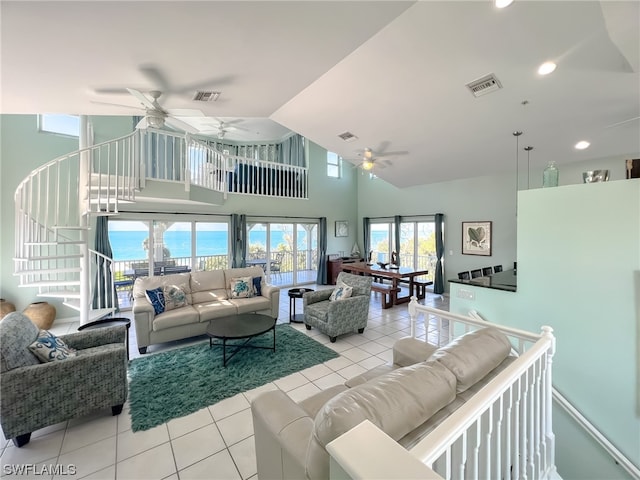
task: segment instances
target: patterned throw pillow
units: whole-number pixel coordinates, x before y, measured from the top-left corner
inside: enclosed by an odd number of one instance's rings
[[[338,301],[343,300],[352,296],[353,288],[349,286],[342,282],[339,282],[337,286],[333,291],[329,299],[331,301]]]
[[[185,306],[187,304],[186,295],[182,289],[176,285],[169,285],[164,287],[163,291],[165,303],[165,310],[168,311],[177,308]]]
[[[252,277],[240,277],[238,278],[233,278],[231,281],[231,298],[249,298],[253,296],[253,284]]]
[[[253,281],[254,293],[257,297],[262,295],[262,287],[261,283],[262,281],[262,277],[253,277],[252,281]]]
[[[40,361],[44,363],[53,361],[62,360],[76,356],[76,351],[66,345],[64,341],[49,332],[45,330],[40,330],[37,339],[28,347]]]
[[[162,286],[157,288],[152,290],[146,290],[146,295],[153,307],[156,315],[165,312],[165,300]]]

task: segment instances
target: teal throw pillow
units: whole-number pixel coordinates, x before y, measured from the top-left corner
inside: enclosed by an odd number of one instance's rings
[[[233,278],[230,285],[231,287],[231,298],[249,298],[253,296],[253,284],[252,277],[241,277],[237,278]]]
[[[183,289],[175,285],[170,285],[164,287],[163,291],[165,303],[165,310],[170,310],[181,307],[186,306],[187,302],[186,295]]]
[[[76,351],[66,345],[64,341],[46,330],[40,330],[37,339],[28,347],[40,361],[44,363],[60,360],[64,360],[68,358],[76,356]]]
[[[157,315],[165,311],[165,300],[162,286],[157,288],[150,290],[146,290],[146,294],[148,299],[152,305],[154,309],[155,314]]]

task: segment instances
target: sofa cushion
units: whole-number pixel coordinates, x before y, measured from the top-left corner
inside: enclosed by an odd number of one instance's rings
[[[315,417],[314,437],[322,447],[365,420],[368,419],[396,441],[404,436],[453,400],[456,395],[456,378],[447,368],[436,362],[426,362],[415,365],[401,368],[343,392],[327,402]]]
[[[228,298],[227,289],[223,270],[215,270],[211,271],[192,272],[191,279],[192,303],[195,304],[206,302],[224,300]],[[211,292],[215,292],[214,296]]]
[[[437,347],[426,342],[409,336],[398,339],[393,346],[393,363],[401,367],[411,365],[425,361],[437,350]]]
[[[433,354],[431,358],[442,364],[456,376],[458,393],[463,392],[480,380],[501,363],[509,354],[512,347],[507,337],[496,328],[488,327],[468,333],[454,340],[446,346],[439,349]]]
[[[245,313],[254,312],[262,310],[271,310],[271,304],[270,300],[264,297],[259,297],[255,296],[255,297],[248,298],[230,299],[229,302],[234,305],[237,310],[237,313]]]
[[[153,331],[158,331],[170,328],[199,322],[198,313],[194,307],[190,305],[186,306],[181,308],[168,311],[156,316],[153,320]]]
[[[218,301],[212,301],[195,304],[193,306],[199,314],[199,322],[207,322],[213,319],[237,314],[237,307],[228,299]]]
[[[330,305],[330,300],[326,300],[307,305],[305,309],[305,315],[311,316],[318,320],[326,323],[328,318],[328,314]]]

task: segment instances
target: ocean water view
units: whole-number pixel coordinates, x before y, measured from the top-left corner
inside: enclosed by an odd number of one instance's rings
[[[131,260],[141,260],[147,258],[147,253],[143,247],[143,243],[148,236],[148,231],[108,231],[114,260],[118,261]],[[197,231],[196,236],[196,256],[223,255],[229,253],[229,236],[227,231]],[[164,243],[169,250],[172,258],[191,257],[191,231],[166,231],[164,235]],[[285,237],[291,233],[280,231],[271,231],[271,249],[275,250],[281,244],[287,244]],[[250,246],[258,243],[266,248],[266,231],[251,231],[249,241]],[[298,232],[298,249],[306,249],[306,232]],[[317,243],[313,241],[314,249]]]

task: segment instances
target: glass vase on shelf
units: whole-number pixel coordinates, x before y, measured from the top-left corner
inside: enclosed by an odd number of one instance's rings
[[[554,161],[550,161],[546,167],[543,172],[543,188],[550,187],[557,187],[559,179],[559,172],[556,166]]]

